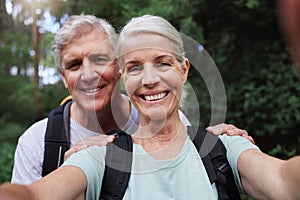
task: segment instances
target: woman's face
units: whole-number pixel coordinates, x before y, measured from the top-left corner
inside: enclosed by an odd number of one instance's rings
[[[62,62],[61,65],[61,75],[65,86],[69,91],[76,103],[85,110],[95,111],[100,110],[107,106],[111,101],[113,91],[120,77],[119,69],[114,60],[114,52],[110,43],[105,34],[99,30],[94,30],[89,34],[78,38],[74,38],[70,43],[65,46],[61,53]]]
[[[178,106],[181,95],[183,85],[186,81],[189,67],[189,63],[187,59],[184,63],[179,63],[172,52],[173,48],[173,43],[165,37],[156,34],[140,33],[128,38],[121,48],[121,55],[120,64],[122,68],[125,88],[132,102],[139,111],[142,117],[143,116],[150,120],[160,119],[164,119],[169,116],[178,111]]]

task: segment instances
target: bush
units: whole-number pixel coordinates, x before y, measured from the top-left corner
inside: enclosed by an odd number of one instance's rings
[[[11,181],[11,178],[14,159],[14,153],[16,145],[15,143],[11,142],[1,142],[0,145],[0,172],[1,170],[0,179],[0,183],[9,182]]]

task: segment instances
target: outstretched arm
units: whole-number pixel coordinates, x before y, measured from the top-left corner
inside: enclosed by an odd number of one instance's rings
[[[59,168],[45,177],[31,184],[27,185],[23,185],[13,184],[7,183],[0,186],[0,199],[11,200],[17,200],[22,199],[31,200],[43,200],[58,199],[62,200],[67,199],[85,199],[85,190],[87,185],[85,176],[82,170],[76,167],[70,166],[64,166]]]
[[[299,191],[300,185],[299,186],[300,180],[299,170],[300,164],[300,157],[296,157],[287,161],[282,160],[272,157],[257,150],[247,150],[241,154],[238,160],[238,169],[240,173],[242,185],[245,192],[256,199],[296,199],[300,199],[300,195]]]
[[[290,159],[286,162],[284,164],[282,168],[282,172],[283,180],[286,184],[283,186],[287,187],[285,189],[289,191],[290,195],[292,195],[296,199],[300,199],[300,191],[299,193],[300,187],[300,172],[299,174],[300,166],[300,156],[297,156]]]
[[[11,200],[18,200],[25,199],[30,200],[34,199],[34,195],[28,187],[29,186],[24,185],[14,184],[8,183],[6,183],[0,186],[0,199]]]

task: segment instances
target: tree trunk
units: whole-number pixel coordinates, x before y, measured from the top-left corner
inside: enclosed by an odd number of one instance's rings
[[[8,32],[9,32],[12,27],[11,23],[11,19],[8,14],[5,5],[5,0],[0,0],[0,34],[0,42],[4,39],[4,35]],[[9,75],[10,68],[5,60],[2,60],[2,63],[0,65],[3,70],[4,75]]]
[[[39,27],[37,23],[40,17],[39,16],[41,15],[37,15],[35,11],[35,6],[32,6],[33,21],[32,26],[32,39],[33,49],[35,53],[34,56],[34,82],[36,86],[35,92],[35,96],[37,108],[37,115],[38,119],[42,118],[43,116],[43,111],[42,100],[39,91],[40,79],[39,74],[40,54],[40,38]],[[34,2],[33,4],[35,5],[36,3]]]
[[[35,53],[34,56],[34,81],[37,86],[39,86],[39,72],[40,54],[40,49],[39,47],[40,43],[40,39],[39,28],[37,24],[37,18],[38,18],[36,14],[34,14],[32,28],[32,39],[33,49]]]

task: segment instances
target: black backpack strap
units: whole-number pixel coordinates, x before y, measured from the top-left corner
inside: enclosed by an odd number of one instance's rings
[[[241,199],[237,186],[235,182],[233,173],[226,156],[226,149],[223,144],[221,140],[215,135],[208,133],[202,128],[198,127],[190,126],[192,127],[188,127],[188,131],[191,138],[196,148],[199,153],[210,180],[211,184],[215,182],[217,188],[218,194],[218,200],[237,200]]]
[[[49,113],[48,118],[47,126],[45,136],[44,158],[42,172],[42,176],[45,176],[57,168],[63,163],[64,159],[64,154],[70,147],[70,106],[72,102],[71,99],[64,104],[59,106],[54,109]]]
[[[124,132],[120,130],[115,130],[108,133],[108,135],[115,134],[116,138],[113,143],[108,144],[107,147],[105,161],[105,169],[104,176],[102,182],[102,186],[101,190],[100,199],[111,200],[121,200],[123,197],[127,188],[131,172],[132,162],[132,158],[133,144],[130,136]]]

